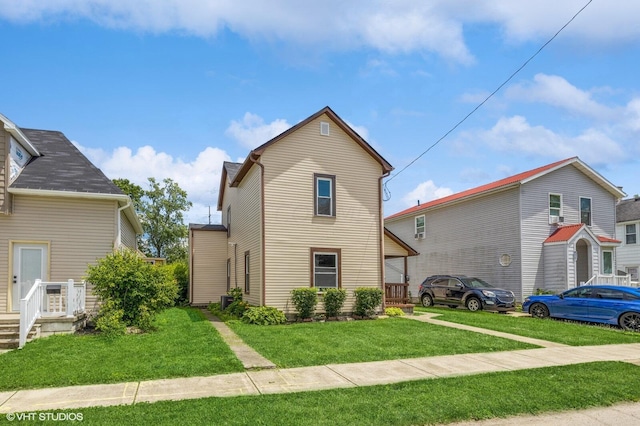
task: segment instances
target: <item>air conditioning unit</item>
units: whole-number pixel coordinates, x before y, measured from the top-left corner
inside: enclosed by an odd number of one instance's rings
[[[557,224],[563,221],[563,217],[555,216],[551,216],[550,219],[550,223],[553,224]]]
[[[414,238],[417,239],[423,239],[424,237],[424,232],[420,232],[422,233],[418,233],[414,234]]]
[[[564,223],[565,219],[564,216],[559,216],[558,219],[558,221],[556,222],[560,223]]]

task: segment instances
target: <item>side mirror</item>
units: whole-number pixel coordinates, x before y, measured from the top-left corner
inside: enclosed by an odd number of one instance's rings
[[[564,299],[564,295],[565,294],[561,293],[557,296],[561,299]]]

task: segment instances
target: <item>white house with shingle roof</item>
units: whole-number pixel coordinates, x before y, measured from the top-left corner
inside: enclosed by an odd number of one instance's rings
[[[617,234],[623,242],[617,250],[617,264],[618,270],[630,275],[632,281],[636,282],[640,281],[639,277],[640,263],[640,196],[636,195],[635,197],[620,201],[616,208]]]

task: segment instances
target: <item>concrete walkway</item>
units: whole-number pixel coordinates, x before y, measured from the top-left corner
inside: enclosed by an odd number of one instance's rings
[[[213,319],[211,323],[226,334],[225,339],[231,339],[234,348],[245,358],[243,362],[248,370],[244,372],[212,376],[154,380],[101,385],[94,385],[0,392],[0,413],[28,412],[57,409],[78,409],[91,406],[131,405],[136,403],[199,398],[286,393],[385,384],[416,380],[554,366],[600,361],[623,361],[640,365],[640,343],[580,347],[551,345],[547,342],[536,340],[527,342],[545,346],[540,348],[505,352],[478,353],[347,364],[340,364],[284,369],[264,369],[263,357],[253,359],[254,354],[246,350],[247,346],[225,325]],[[621,404],[611,407],[527,417],[515,417],[508,419],[492,419],[486,422],[467,422],[460,425],[543,425],[614,425],[619,426],[640,424],[640,404]],[[413,319],[427,322],[438,321],[423,315]],[[439,321],[438,324],[460,328],[458,324]],[[491,331],[473,327],[474,331],[496,335]],[[500,337],[515,337],[506,333],[500,333]],[[521,336],[515,336],[520,342]]]

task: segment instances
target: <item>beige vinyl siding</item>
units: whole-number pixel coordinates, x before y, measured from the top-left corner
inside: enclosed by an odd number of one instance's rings
[[[8,153],[9,149],[8,144],[9,139],[8,134],[3,128],[0,128],[0,213],[7,213],[8,209],[8,205],[6,202],[8,198],[7,188],[9,176],[8,167],[9,158]]]
[[[267,148],[260,159],[265,168],[265,232],[266,304],[283,310],[287,313],[295,312],[290,303],[290,293],[293,288],[310,286],[312,270],[310,248],[341,249],[341,287],[347,290],[348,298],[344,308],[347,312],[352,309],[354,288],[364,286],[381,288],[381,220],[379,210],[380,195],[379,178],[382,172],[380,164],[376,161],[326,116],[321,116]],[[314,174],[335,175],[336,211],[335,217],[314,217]],[[320,121],[330,122],[330,136],[320,136]]]
[[[414,215],[388,221],[384,224],[389,230],[412,246],[420,255],[408,257],[408,274],[410,278],[410,290],[413,295],[418,295],[418,285],[428,276],[438,274],[462,274],[479,277],[492,284],[513,291],[516,297],[520,296],[520,275],[521,271],[518,188],[512,188],[482,197],[428,210]],[[425,214],[425,238],[415,239],[414,217]],[[512,263],[508,266],[500,266],[499,259],[502,254],[509,254]]]
[[[115,212],[118,204],[114,201],[65,198],[59,197],[22,196],[14,196],[13,214],[9,216],[0,216],[0,275],[0,313],[8,310],[8,290],[10,283],[10,256],[11,242],[38,242],[49,243],[50,266],[48,279],[53,281],[82,280],[89,264],[95,264],[96,260],[112,252],[117,228]],[[87,307],[92,309],[96,298],[89,294],[87,298]]]
[[[402,247],[390,238],[384,234],[384,256],[407,256],[407,251]]]
[[[562,213],[565,224],[575,224],[580,223],[580,212],[579,201],[580,197],[588,197],[592,199],[592,224],[591,229],[595,235],[607,236],[611,237],[615,236],[615,197],[606,190],[573,166],[569,165],[540,177],[522,185],[521,192],[522,216],[522,257],[523,261],[522,284],[524,296],[532,294],[536,288],[544,288],[545,284],[543,270],[545,266],[541,261],[544,240],[556,229],[556,225],[550,225],[548,208],[549,200],[549,193],[562,194]],[[593,250],[592,269],[597,271],[600,266],[596,263],[600,257],[597,250]],[[568,276],[569,282],[572,286],[575,281],[574,276]]]
[[[123,211],[120,212],[121,234],[121,244],[126,247],[135,250],[137,249],[136,234],[133,226]]]
[[[190,235],[190,245],[191,284],[190,303],[194,305],[206,305],[212,302],[220,302],[220,296],[226,294],[226,273],[227,243],[226,232],[222,231],[198,230],[191,230]]]
[[[243,296],[244,300],[253,305],[262,305],[262,266],[261,211],[261,174],[259,166],[254,165],[237,187],[227,187],[222,204],[223,221],[226,225],[227,206],[231,205],[231,227],[230,237],[224,242],[227,252],[227,258],[231,259],[231,288],[236,285],[244,290],[245,252],[250,251],[250,293]],[[226,268],[222,276],[226,279]]]

